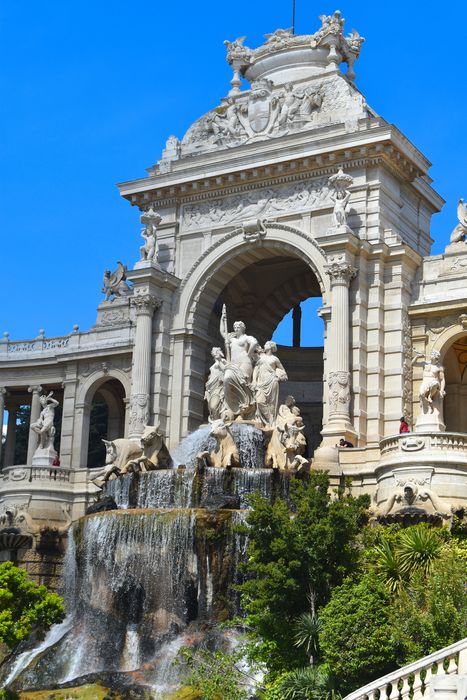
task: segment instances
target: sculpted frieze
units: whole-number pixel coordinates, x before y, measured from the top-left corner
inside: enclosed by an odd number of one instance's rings
[[[203,116],[189,128],[181,143],[180,156],[222,148],[228,148],[254,141],[259,141],[333,123],[354,123],[356,119],[366,116],[365,104],[362,96],[357,92],[343,79],[334,77],[321,79],[299,87],[289,83],[277,89],[271,80],[262,78],[252,83],[249,93],[231,94],[222,100],[222,104]]]
[[[214,227],[252,219],[263,219],[301,210],[331,207],[330,189],[328,181],[324,178],[313,182],[299,182],[275,188],[262,188],[207,202],[185,205],[183,209],[183,230],[189,230]]]

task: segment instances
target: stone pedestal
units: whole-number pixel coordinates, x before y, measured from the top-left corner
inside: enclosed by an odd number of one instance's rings
[[[38,447],[35,451],[32,457],[32,466],[39,467],[47,467],[51,466],[53,462],[57,455],[57,453],[52,444],[49,447],[45,448]]]
[[[416,420],[416,424],[414,428],[414,432],[418,433],[423,432],[444,432],[446,428],[444,423],[439,412],[435,409],[432,413],[420,413]]]

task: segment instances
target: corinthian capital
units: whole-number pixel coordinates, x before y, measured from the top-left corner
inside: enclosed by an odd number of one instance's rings
[[[141,295],[136,295],[131,298],[130,303],[135,309],[137,315],[142,315],[147,314],[152,315],[155,310],[161,306],[161,300],[151,294],[139,294]]]
[[[350,282],[356,275],[357,269],[345,261],[339,262],[334,261],[327,265],[326,266],[326,272],[329,276],[331,281],[331,286],[338,284],[344,284],[348,286]]]

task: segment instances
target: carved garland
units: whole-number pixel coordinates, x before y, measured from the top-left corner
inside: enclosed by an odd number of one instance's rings
[[[412,402],[413,398],[412,389],[412,359],[413,353],[412,349],[411,326],[410,319],[407,310],[404,309],[402,321],[402,339],[403,353],[402,376],[403,380],[402,395],[402,407],[403,415],[411,426],[413,419],[413,411]]]

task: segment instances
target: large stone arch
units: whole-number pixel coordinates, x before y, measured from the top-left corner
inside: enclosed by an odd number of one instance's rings
[[[248,266],[275,257],[288,257],[303,261],[316,280],[325,305],[330,297],[330,284],[325,270],[326,260],[325,255],[314,239],[298,228],[279,223],[272,222],[266,224],[267,229],[264,237],[246,239],[242,228],[228,232],[207,249],[194,263],[180,286],[177,308],[172,331],[172,375],[170,445],[174,444],[203,421],[203,402],[206,360],[206,353],[212,341],[209,328],[212,311],[222,292],[232,280]],[[309,295],[298,285],[290,285],[290,303],[280,305],[277,312],[277,324],[289,308]]]
[[[265,237],[257,240],[245,240],[242,229],[236,229],[226,234],[207,249],[194,263],[188,272],[180,287],[177,313],[174,322],[174,329],[192,329],[194,319],[199,311],[199,303],[202,294],[207,304],[209,298],[214,302],[222,289],[245,265],[253,263],[268,256],[285,254],[302,259],[310,268],[317,280],[325,303],[330,291],[329,283],[325,270],[325,255],[314,239],[299,229],[282,223],[266,223],[267,232]]]
[[[75,422],[73,452],[73,465],[82,467],[86,466],[88,449],[90,412],[93,398],[98,391],[104,392],[106,400],[111,408],[117,409],[117,402],[113,394],[105,389],[105,385],[112,380],[118,381],[123,389],[124,399],[125,403],[129,399],[131,386],[130,379],[126,373],[121,370],[115,368],[106,372],[99,370],[93,372],[83,381],[79,385],[76,397],[75,409]],[[125,425],[124,432],[127,433],[127,419],[125,415]],[[124,410],[126,414],[126,404]]]
[[[467,427],[467,319],[466,315],[460,315],[457,323],[448,327],[441,332],[433,344],[431,351],[436,350],[440,352],[445,371],[446,389],[446,396],[444,400],[444,420],[447,431],[467,433]]]

